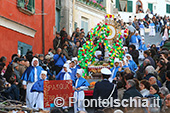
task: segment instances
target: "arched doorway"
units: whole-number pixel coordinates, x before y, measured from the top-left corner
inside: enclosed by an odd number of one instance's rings
[[[141,1],[142,0],[137,0],[136,5],[136,13],[143,13],[143,5]]]

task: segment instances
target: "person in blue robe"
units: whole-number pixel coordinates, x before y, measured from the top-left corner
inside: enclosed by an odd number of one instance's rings
[[[130,70],[134,73],[138,70],[138,68],[136,64],[133,60],[131,55],[130,54],[126,54],[125,57],[126,60],[128,64]]]
[[[115,58],[114,63],[114,67],[109,70],[112,72],[110,79],[109,77],[109,80],[112,84],[113,79],[115,78],[118,71],[119,71],[120,65],[119,67],[120,63],[120,62],[118,58]]]
[[[149,25],[150,31],[149,36],[153,36],[154,37],[156,35],[155,30],[155,25],[151,20]]]
[[[145,44],[143,40],[141,45],[140,43],[139,50],[141,50],[146,51],[147,49],[146,45]]]
[[[35,97],[33,103],[33,108],[36,109],[44,109],[44,97],[43,99],[44,95],[43,92],[44,94],[44,82],[47,78],[47,71],[41,71],[40,79],[41,77],[41,79],[34,83],[34,84],[31,89],[31,92],[35,93],[36,96]]]
[[[56,75],[56,80],[73,80],[73,81],[77,78],[75,78],[73,74],[72,76],[72,72],[69,68],[69,65],[65,63],[62,70],[57,74],[59,75]]]
[[[139,24],[140,30],[140,34],[141,36],[145,36],[145,28],[143,24],[143,22],[141,22],[140,26]]]
[[[34,57],[31,63],[31,66],[28,67],[23,74],[21,78],[23,81],[24,88],[26,89],[26,103],[27,107],[33,108],[32,104],[33,100],[34,96],[35,97],[34,93],[30,92],[32,85],[37,81],[41,79],[40,76],[42,70],[43,72],[43,68],[39,66],[39,61],[38,59]]]
[[[89,87],[90,85],[87,81],[86,79],[82,78],[83,70],[84,69],[78,69],[77,72],[76,77],[77,75],[77,77],[74,87],[73,86],[74,92],[74,98],[75,98],[80,101],[79,102],[78,104],[78,100],[75,104],[74,102],[74,113],[77,113],[79,111],[85,111],[85,107],[83,105],[83,101],[85,97],[84,90],[88,89],[88,85]]]
[[[140,48],[139,47],[140,42],[141,44],[141,38],[139,34],[138,35],[138,31],[136,31],[135,35],[132,35],[130,41],[130,45],[132,45],[132,44],[136,46],[136,49]]]

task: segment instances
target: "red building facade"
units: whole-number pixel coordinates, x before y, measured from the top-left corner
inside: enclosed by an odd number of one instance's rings
[[[55,37],[55,0],[0,0],[0,8],[1,6],[0,15],[0,56],[6,56],[9,62],[11,59],[11,55],[15,53],[25,54],[27,50],[32,50],[34,54],[38,53],[39,54],[43,53],[43,35],[42,30],[43,24],[42,19],[42,15],[44,15],[44,53],[47,53],[49,48],[53,48],[53,40]],[[44,14],[42,11],[42,1],[44,1]]]

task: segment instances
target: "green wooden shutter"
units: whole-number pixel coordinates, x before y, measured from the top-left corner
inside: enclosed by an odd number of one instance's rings
[[[24,8],[24,0],[18,0],[17,4],[19,5],[17,6]]]
[[[153,4],[149,3],[148,2],[148,7],[152,13],[153,10]]]
[[[166,13],[170,13],[170,5],[168,4],[166,4]]]
[[[119,4],[119,0],[116,0],[116,7],[118,10],[119,11],[120,11]]]
[[[133,1],[127,1],[127,12],[133,12]]]
[[[35,0],[29,0],[28,7],[27,5],[28,10],[34,13],[35,11]]]

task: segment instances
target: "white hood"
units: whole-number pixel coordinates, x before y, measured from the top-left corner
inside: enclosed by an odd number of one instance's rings
[[[35,56],[32,60],[31,65],[34,66],[33,63],[33,62],[37,60],[38,62],[36,66],[36,67],[39,66],[39,62],[38,58],[35,58]]]

